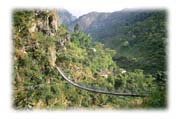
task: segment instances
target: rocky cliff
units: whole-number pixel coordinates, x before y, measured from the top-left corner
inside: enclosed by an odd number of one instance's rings
[[[55,66],[56,56],[56,49],[55,44],[51,44],[52,41],[53,43],[53,39],[56,39],[59,25],[59,17],[57,13],[57,10],[54,9],[50,10],[44,9],[42,10],[29,10],[25,11],[21,10],[18,10],[14,12],[14,27],[13,29],[14,33],[13,38],[15,41],[15,48],[16,46],[15,54],[15,58],[14,56],[15,61],[26,58],[27,56],[31,54],[36,55],[35,51],[37,51],[41,48],[42,50],[47,51],[48,61],[50,65],[50,66],[54,67]],[[42,41],[47,43],[46,47],[43,48],[41,47]],[[35,55],[34,58],[36,58]],[[41,35],[41,39],[40,37]]]
[[[57,11],[55,10],[35,10],[34,12],[34,16],[31,21],[30,26],[28,29],[30,33],[39,32],[41,32],[45,34],[54,36],[58,28],[59,20],[57,13]]]

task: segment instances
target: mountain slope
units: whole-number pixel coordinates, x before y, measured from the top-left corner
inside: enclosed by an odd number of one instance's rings
[[[106,39],[106,37],[109,37],[114,36],[115,33],[117,33],[117,29],[119,29],[119,27],[129,24],[130,24],[133,22],[139,21],[144,19],[150,15],[150,11],[134,10],[125,9],[125,10],[115,12],[111,13],[106,13],[92,12],[82,16],[77,19],[71,23],[70,27],[72,27],[76,24],[79,24],[81,30],[92,35],[93,39],[100,40]]]
[[[70,27],[74,26],[75,24],[79,24],[81,30],[85,32],[90,34],[94,40],[104,43],[106,47],[109,47],[117,51],[117,54],[115,58],[120,64],[122,66],[127,69],[127,68],[131,70],[135,69],[134,67],[142,69],[151,74],[156,75],[156,72],[161,71],[159,72],[164,72],[166,68],[165,56],[166,28],[166,11],[162,10],[141,10],[127,9],[123,9],[125,10],[109,13],[102,13],[94,12],[84,15],[73,22]],[[131,64],[123,64],[126,62],[121,62],[121,60],[123,57]],[[158,51],[161,55],[161,56],[153,54]],[[121,56],[122,58],[116,58]],[[157,45],[161,44],[161,46]]]
[[[92,34],[91,32],[95,31],[95,30],[100,28],[105,24],[101,24],[109,15],[109,13],[104,13],[93,12],[89,13],[85,15],[81,16],[70,24],[71,29],[73,28],[75,24],[79,24],[80,28],[80,30],[81,30],[87,33],[91,33]]]
[[[73,22],[76,18],[75,16],[74,16],[69,12],[65,9],[58,9],[58,14],[60,17],[60,22],[66,25],[68,25]]]

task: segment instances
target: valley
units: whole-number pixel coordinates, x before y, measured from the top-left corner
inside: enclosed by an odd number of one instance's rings
[[[162,10],[137,10],[125,9],[121,11],[117,11],[110,13],[102,12],[104,13],[94,12],[86,14],[77,18],[67,11],[63,9],[57,10],[56,9],[52,10],[44,9],[46,10],[15,10],[13,13],[13,33],[12,38],[14,47],[13,60],[14,61],[13,68],[13,106],[17,109],[72,109],[76,108],[95,109],[103,108],[112,109],[129,109],[166,108],[166,84],[167,80],[166,67],[166,46],[167,42],[166,17],[166,11]],[[130,96],[118,96],[91,92],[75,87],[64,80],[65,77],[61,72],[57,67],[61,68],[69,81],[79,85],[80,86],[104,92],[111,92],[131,94],[148,95],[144,97]]]

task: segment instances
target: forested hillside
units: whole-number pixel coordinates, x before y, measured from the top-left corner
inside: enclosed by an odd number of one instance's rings
[[[167,25],[166,16],[166,10],[152,10],[130,9],[123,9],[125,10],[109,13],[101,13],[95,12],[89,13],[80,17],[73,22],[68,26],[72,27],[72,25],[79,24],[80,29],[85,32],[91,35],[93,40],[98,41],[102,43],[107,47],[111,48],[117,52],[113,58],[119,66],[127,70],[131,71],[135,69],[144,69],[145,73],[150,74],[157,78],[162,77],[161,79],[166,80],[166,52],[167,36],[166,23]]]
[[[112,48],[118,52],[114,59],[123,67],[130,70],[138,68],[143,69],[146,73],[150,73],[154,76],[159,74],[165,76],[166,68],[166,46],[167,42],[166,37],[167,39],[166,32],[166,23],[167,25],[166,19],[166,15],[165,11],[155,11],[147,13],[147,16],[149,17],[143,18],[143,16],[146,16],[144,12],[139,15],[140,20],[129,23],[129,22],[116,29],[116,31],[113,36],[107,37],[102,41],[107,47],[111,47]]]
[[[13,66],[13,104],[16,109],[58,109],[81,108],[94,108],[92,109],[101,108],[116,109],[139,108],[162,108],[166,107],[166,87],[164,79],[161,74],[158,75],[161,80],[157,80],[157,77],[147,72],[143,68],[139,67],[129,70],[129,67],[121,66],[121,62],[119,63],[113,59],[122,52],[109,48],[100,42],[92,41],[91,35],[89,35],[81,31],[78,24],[74,26],[73,32],[68,32],[68,26],[59,23],[59,18],[61,21],[61,16],[58,16],[57,10],[15,10],[13,13],[13,30],[12,32],[14,49],[13,58],[14,63]],[[56,66],[60,67],[65,73],[67,77],[77,84],[94,89],[100,90],[143,95],[148,95],[144,97],[128,96],[118,96],[96,93],[89,92],[76,87],[66,82],[57,70]],[[137,29],[141,30],[141,25],[146,25],[147,20],[143,22],[143,24],[135,24]],[[158,61],[156,66],[162,65]],[[166,29],[162,25],[162,30]],[[138,55],[137,58],[143,57]],[[157,37],[161,37],[160,33]],[[163,53],[162,56],[166,57]],[[158,42],[161,45],[166,46]],[[148,36],[142,35],[146,37]]]

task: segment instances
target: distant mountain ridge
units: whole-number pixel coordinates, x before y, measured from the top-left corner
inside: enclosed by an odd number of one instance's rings
[[[81,30],[87,33],[90,33],[94,30],[101,28],[103,24],[100,24],[111,14],[109,13],[104,13],[94,12],[90,12],[90,13],[80,16],[80,17],[71,23],[69,27],[72,28],[74,28],[72,27],[76,24],[79,24]]]
[[[123,26],[127,26],[136,22],[142,21],[152,15],[153,11],[154,10],[150,10],[128,9],[124,9],[120,11],[110,12],[112,13],[100,12],[91,12],[83,15],[78,18],[77,18],[71,14],[71,13],[64,9],[60,9],[58,13],[61,18],[61,23],[62,23],[68,26],[71,31],[72,31],[75,25],[75,24],[79,24],[80,28],[80,30],[91,35],[94,40],[105,40],[109,37],[115,36],[116,35],[120,33],[121,31],[120,27]]]
[[[120,27],[126,25],[133,23],[137,21],[141,21],[145,19],[151,15],[151,11],[147,10],[133,10],[125,9],[123,10],[110,13],[92,12],[82,16],[77,19],[70,24],[69,25],[70,28],[72,29],[75,24],[79,24],[81,30],[92,35],[93,39],[99,40],[103,40],[107,38],[115,35],[120,32]]]
[[[58,10],[58,14],[60,18],[60,23],[62,23],[66,25],[68,25],[76,19],[78,19],[70,13],[70,12],[65,9],[62,9],[62,8]]]

